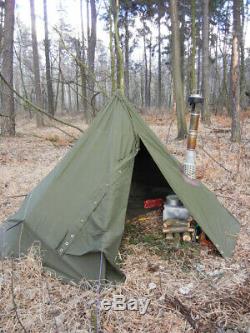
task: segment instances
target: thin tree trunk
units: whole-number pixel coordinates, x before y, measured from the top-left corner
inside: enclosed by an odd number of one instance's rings
[[[143,43],[144,61],[144,74],[144,104],[147,109],[148,106],[148,94],[147,96],[148,88],[148,60],[147,55],[146,38],[146,33],[145,22],[143,18],[143,25],[144,29],[143,38]]]
[[[196,52],[196,2],[195,0],[191,0],[191,39],[192,43],[191,54],[191,63],[190,88],[190,92],[192,93],[196,92],[197,89],[196,84],[195,62]]]
[[[76,104],[77,112],[81,111],[80,110],[79,105],[79,84],[78,80],[79,74],[79,65],[76,59],[75,64],[75,84],[76,100]],[[76,39],[75,42],[75,46],[76,58],[79,59],[80,59],[81,54],[80,49],[80,43],[78,39]]]
[[[197,68],[197,90],[200,94],[201,86],[201,74],[202,70],[201,65],[201,55],[202,51],[201,42],[199,42],[198,47],[198,51]],[[199,24],[198,33],[198,37],[200,41],[202,40],[201,31],[200,33],[201,27],[201,18],[199,18]]]
[[[15,0],[7,0],[5,7],[5,19],[3,40],[2,51],[2,74],[5,79],[10,87],[2,82],[2,111],[3,115],[1,121],[1,135],[6,136],[15,136],[15,112],[14,95],[13,90],[9,88],[13,86],[13,46],[14,32],[15,10]]]
[[[61,43],[59,40],[58,56],[58,75],[56,88],[55,103],[55,111],[57,111],[58,104],[59,92],[60,87],[61,73]]]
[[[240,0],[241,17],[240,34],[239,38],[240,50],[240,99],[242,108],[246,108],[247,104],[245,92],[246,92],[246,85],[245,66],[245,42],[244,33],[245,17],[244,0]]]
[[[3,31],[4,27],[4,23],[5,9],[5,5],[4,1],[1,1],[0,4],[0,54],[2,50],[1,48],[2,48]]]
[[[220,34],[216,37],[215,44],[215,63],[214,68],[215,72],[213,76],[213,80],[212,95],[213,100],[216,104],[215,109],[217,115],[218,99],[218,92],[219,88],[218,84],[220,77],[219,78],[218,60],[218,43]]]
[[[68,111],[71,112],[72,112],[72,103],[71,88],[70,83],[68,83],[68,96],[69,104]]]
[[[91,76],[91,78],[89,75],[89,88],[91,97],[91,99],[95,92],[95,61],[96,41],[96,23],[97,19],[96,4],[95,0],[90,0],[91,18],[91,26],[89,38],[88,49],[88,65]],[[86,116],[88,124],[90,122],[92,117],[91,112],[91,110],[87,109]],[[94,107],[95,102],[94,99],[92,103]]]
[[[202,88],[204,100],[202,110],[202,121],[210,125],[209,97],[209,0],[203,0],[203,23],[202,44],[203,42],[202,49]]]
[[[76,62],[75,75],[75,83],[76,81],[75,87],[76,103],[76,108],[78,114],[80,110],[79,107],[79,93],[78,89],[79,91],[78,84],[78,65]]]
[[[33,67],[35,83],[35,87],[36,105],[41,108],[42,108],[43,104],[41,88],[40,73],[39,57],[38,50],[37,38],[36,29],[36,21],[34,4],[34,0],[30,0],[31,23],[32,35],[32,40],[33,60]],[[41,115],[42,114],[37,113],[36,116],[37,126],[40,127],[44,126],[44,121]]]
[[[61,111],[63,114],[66,108],[65,105],[65,90],[63,78],[62,77],[61,86]]]
[[[89,48],[90,40],[90,25],[89,10],[89,0],[86,0],[86,4],[87,20],[87,44],[89,45],[87,45]]]
[[[228,113],[230,114],[231,111],[229,105],[229,99],[227,79],[228,72],[227,65],[227,60],[226,43],[226,37],[224,38],[223,53],[222,57],[223,69],[222,87],[222,96],[223,106],[226,107]]]
[[[22,49],[21,42],[20,40],[19,49],[19,55],[18,55],[16,50],[14,47],[16,57],[18,61],[19,65],[20,76],[21,80],[22,87],[24,94],[25,98],[28,99],[30,99],[29,98],[26,87],[24,78],[24,74],[22,64]],[[28,111],[31,119],[32,117],[32,113],[27,105],[23,105],[24,111]]]
[[[185,109],[183,93],[183,84],[181,76],[181,69],[180,46],[179,22],[177,7],[177,4],[175,0],[170,0],[170,11],[172,31],[172,59],[173,77],[175,93],[176,104],[177,120],[178,133],[177,138],[184,139],[187,133],[187,130],[185,116]]]
[[[158,8],[158,23],[157,21],[158,27],[158,88],[157,101],[158,109],[161,109],[162,103],[162,73],[161,54],[161,22],[160,5]]]
[[[230,4],[228,1],[226,12],[226,18],[227,18],[224,23],[223,31],[223,35],[222,52],[222,76],[221,91],[220,95],[222,100],[221,103],[223,108],[226,108],[228,114],[231,114],[230,102],[229,98],[228,83],[228,60],[227,62],[228,56],[228,52],[227,48],[228,44],[227,41],[227,37],[229,33],[229,28]]]
[[[117,87],[124,95],[124,71],[123,56],[120,44],[119,29],[118,24],[119,4],[119,0],[111,0],[112,2],[113,17],[114,23],[114,28],[115,44],[117,59]]]
[[[112,10],[112,4],[110,4],[109,9],[109,45],[110,57],[111,75],[111,91],[113,94],[116,88],[115,73],[115,57],[113,45],[113,29]]]
[[[126,9],[125,14],[124,29],[125,27],[125,42],[124,40],[125,48],[125,64],[124,73],[125,91],[126,95],[129,99],[129,30],[128,13],[128,9]]]
[[[150,109],[151,105],[151,89],[152,73],[152,36],[150,36],[149,49],[149,65],[148,82],[147,92],[148,100],[148,106]]]
[[[180,18],[181,26],[179,30],[179,24],[178,25],[180,40],[179,39],[180,48],[179,46],[180,52],[180,66],[182,85],[183,93],[184,95],[184,91],[185,73],[185,33],[185,28],[186,24],[185,19],[185,14],[183,10],[182,10],[180,14]],[[177,9],[178,8],[178,4],[176,4]],[[177,21],[179,22],[179,20]]]
[[[141,90],[140,88],[141,98],[141,106],[142,108],[146,105],[145,104],[144,94],[145,90],[144,80],[143,69],[141,65],[140,74],[140,86]]]
[[[48,111],[53,117],[55,113],[54,105],[54,101],[53,90],[52,80],[51,76],[52,76],[51,72],[50,55],[50,44],[48,28],[47,8],[47,0],[43,0],[44,12],[44,21],[45,41],[45,50],[46,70],[46,78],[47,86],[48,106]]]
[[[240,21],[240,2],[237,0],[233,0],[233,39],[232,44],[231,67],[231,101],[232,115],[231,138],[231,142],[240,142],[241,138],[240,127],[240,53],[239,55],[240,47],[239,43],[241,30]]]
[[[87,115],[88,110],[87,95],[87,91],[86,72],[86,65],[85,46],[85,38],[83,20],[83,5],[82,0],[80,0],[80,10],[81,30],[81,42],[82,42],[80,55],[81,63],[80,69],[81,81],[81,92],[82,96],[81,97],[83,109],[86,115]]]

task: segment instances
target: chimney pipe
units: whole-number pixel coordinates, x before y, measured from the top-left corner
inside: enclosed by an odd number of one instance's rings
[[[201,95],[197,94],[193,94],[189,96],[188,101],[191,106],[191,110],[190,123],[189,131],[187,139],[187,145],[186,158],[184,164],[184,171],[185,175],[192,179],[196,179],[196,164],[195,166],[196,158],[196,150],[195,152],[196,146],[197,138],[199,122],[200,115],[200,111],[196,109],[196,104],[202,104],[203,102],[203,98]]]

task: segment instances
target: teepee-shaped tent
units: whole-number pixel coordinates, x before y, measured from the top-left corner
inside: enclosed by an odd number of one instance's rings
[[[192,181],[185,176],[178,161],[169,154],[159,140],[133,108],[124,98],[116,94],[101,113],[97,116],[92,125],[63,159],[26,198],[21,208],[16,214],[0,225],[0,254],[5,257],[24,255],[35,240],[41,243],[41,252],[44,266],[66,280],[78,281],[83,278],[94,280],[100,278],[110,280],[119,280],[124,277],[115,264],[115,260],[123,233],[126,214],[137,214],[143,207],[143,200],[152,193],[176,193],[180,199],[223,256],[227,257],[232,255],[240,227],[239,223],[226,209],[221,206],[214,194],[198,181]]]

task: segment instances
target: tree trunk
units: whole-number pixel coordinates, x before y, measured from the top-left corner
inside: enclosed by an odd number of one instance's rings
[[[62,75],[61,76],[61,111],[63,114],[66,109],[65,100],[65,92],[64,79]]]
[[[75,44],[74,42],[75,48],[76,59],[75,62],[75,84],[74,82],[75,90],[74,88],[75,93],[76,103],[76,108],[77,114],[80,110],[79,103],[79,66],[78,59],[80,59],[80,43],[79,39],[75,39]]]
[[[196,2],[195,0],[191,0],[191,39],[192,43],[191,54],[191,63],[190,82],[190,92],[192,93],[196,92],[197,89],[196,84],[195,62],[196,52]]]
[[[120,44],[119,29],[118,25],[119,5],[119,0],[110,0],[112,1],[112,5],[114,24],[114,28],[115,44],[117,59],[117,88],[120,89],[121,93],[124,94],[124,71],[123,56]]]
[[[177,138],[184,139],[187,133],[187,130],[185,116],[185,109],[183,93],[183,84],[181,76],[181,70],[180,47],[179,21],[177,7],[177,2],[174,0],[170,0],[170,11],[172,31],[172,63],[173,77],[175,93],[176,105],[177,119],[178,133]]]
[[[247,106],[247,102],[245,93],[246,91],[246,85],[245,66],[245,43],[244,32],[245,18],[244,1],[240,0],[241,19],[240,32],[239,40],[240,50],[240,102],[241,106],[245,109]]]
[[[147,109],[148,106],[148,98],[147,94],[148,88],[148,62],[146,48],[146,40],[145,29],[144,27],[143,39],[144,57],[144,66],[145,70],[144,79],[144,104]],[[145,23],[143,20],[144,25],[145,27]]]
[[[223,68],[222,87],[222,100],[223,106],[228,110],[226,111],[230,114],[231,111],[229,105],[229,101],[228,86],[227,81],[228,81],[227,77],[228,73],[227,65],[227,61],[226,42],[226,36],[225,36],[223,44],[223,51],[222,58]]]
[[[233,39],[232,44],[231,67],[231,106],[232,114],[231,137],[231,142],[240,142],[241,138],[240,127],[240,56],[239,51],[240,47],[239,43],[241,30],[240,17],[240,2],[237,0],[233,0]]]
[[[0,53],[2,50],[2,44],[3,34],[4,24],[5,8],[5,4],[2,0],[0,3]]]
[[[112,10],[112,4],[110,4],[109,11],[109,45],[110,57],[111,75],[111,92],[114,93],[116,88],[115,73],[115,55],[113,45],[113,29]]]
[[[12,89],[13,87],[13,41],[14,37],[15,5],[15,0],[7,0],[5,7],[5,20],[3,40],[2,51],[2,74],[5,79],[11,88],[2,82],[2,97],[3,95],[2,104],[2,113],[3,113],[1,121],[1,135],[8,136],[15,136],[15,115],[14,94]]]
[[[68,107],[68,111],[71,112],[72,112],[72,101],[71,90],[71,86],[69,82],[68,85],[68,102],[69,100]]]
[[[55,106],[54,108],[56,112],[57,110],[58,105],[59,91],[60,87],[61,73],[61,41],[59,41],[58,54],[58,73],[56,89],[55,102]]]
[[[127,98],[129,98],[129,30],[128,13],[128,9],[126,9],[125,14],[124,29],[125,27],[125,37],[124,35],[125,41],[124,40],[125,47],[125,60],[124,73],[125,91]]]
[[[79,84],[78,80],[79,82],[78,77],[79,77],[78,70],[79,67],[77,61],[75,64],[75,89],[76,105],[76,110],[78,114],[80,110],[79,105],[79,87],[78,82]]]
[[[204,100],[202,110],[202,121],[205,123],[210,124],[209,98],[209,0],[203,0],[203,22],[202,43],[202,88]]]
[[[94,92],[95,86],[95,61],[96,41],[96,23],[97,19],[96,4],[95,0],[90,0],[91,20],[91,26],[89,38],[88,49],[88,65],[90,73],[89,80],[89,88],[91,96],[91,99],[95,92],[95,90]],[[92,117],[91,115],[91,111],[88,109],[86,113],[87,122],[89,123],[90,122]],[[94,104],[94,99],[92,102],[93,106]]]
[[[161,22],[160,5],[158,8],[158,46],[158,88],[157,101],[158,109],[161,109],[162,103],[162,73],[161,54]]]
[[[148,100],[148,106],[150,109],[151,105],[151,89],[152,73],[152,36],[150,36],[149,49],[149,65],[148,82],[147,92]]]
[[[36,25],[36,21],[34,4],[34,0],[30,0],[31,21],[32,36],[32,40],[33,60],[33,68],[35,83],[35,91],[36,101],[35,101],[38,107],[42,108],[43,104],[41,88],[40,75],[40,68],[39,61],[38,46],[37,42]],[[44,126],[44,122],[42,117],[40,113],[37,112],[36,116],[37,126],[40,127]]]
[[[200,30],[201,24],[201,17],[199,17],[199,19],[198,26],[199,24],[198,33],[198,37],[199,41],[198,46],[198,51],[197,68],[197,92],[201,93],[200,92],[201,88],[201,74],[202,70],[201,65],[201,55],[202,51],[201,42],[202,38]]]
[[[46,80],[47,86],[48,104],[48,111],[53,117],[55,113],[54,104],[53,88],[51,74],[50,54],[50,44],[48,28],[47,8],[47,0],[43,0],[44,12],[44,23],[45,39],[45,43],[44,41],[45,46],[45,50],[46,70]]]
[[[83,109],[87,117],[88,108],[87,97],[87,91],[86,72],[86,65],[85,46],[85,36],[84,32],[83,15],[83,7],[82,0],[80,0],[80,10],[81,30],[81,42],[82,42],[80,54],[81,66],[80,65],[81,84],[81,94],[82,94],[81,98]]]
[[[27,90],[24,78],[24,73],[22,63],[23,65],[22,52],[22,46],[21,41],[20,39],[19,46],[19,54],[17,54],[17,52],[14,48],[15,52],[15,55],[18,61],[20,74],[21,83],[23,92],[26,99],[28,100],[29,98],[27,91]],[[29,106],[25,104],[23,106],[24,111],[28,111],[29,112],[30,120],[32,117],[32,113]]]
[[[140,74],[140,87],[141,103],[141,104],[142,109],[145,105],[144,94],[145,89],[144,82],[144,77],[143,68],[141,65]]]
[[[180,66],[182,85],[183,93],[184,95],[185,77],[185,24],[186,26],[185,18],[185,14],[183,9],[180,14],[180,20],[181,26],[179,30],[179,23],[178,26],[179,34],[180,42],[179,40],[180,48],[179,46],[180,52]],[[177,9],[179,9],[177,3],[176,5]],[[178,11],[177,12],[178,14]]]

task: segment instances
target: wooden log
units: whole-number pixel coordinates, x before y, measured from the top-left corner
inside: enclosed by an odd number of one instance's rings
[[[163,229],[163,233],[179,233],[192,232],[190,233],[194,232],[194,229],[187,226],[188,227],[181,227],[165,228]]]
[[[175,226],[190,226],[190,222],[189,222],[185,220],[171,219],[169,219],[165,221],[164,220],[163,225],[164,227]]]
[[[190,225],[186,223],[187,224],[178,224],[174,223],[176,224],[169,224],[171,225],[165,224],[163,224],[163,229],[177,228],[181,227],[179,228],[189,228],[190,226]]]
[[[174,237],[172,233],[166,233],[166,239],[171,241],[175,238]]]
[[[191,242],[192,240],[191,234],[188,232],[184,232],[182,237],[183,241],[187,242]]]

